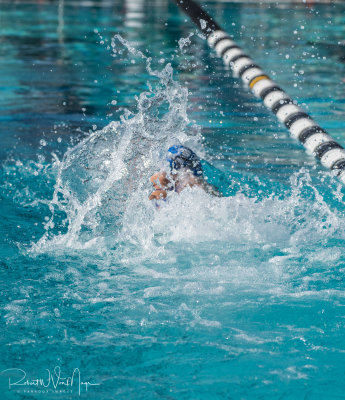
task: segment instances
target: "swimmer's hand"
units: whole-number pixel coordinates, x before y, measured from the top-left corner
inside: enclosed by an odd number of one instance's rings
[[[149,200],[154,200],[154,199],[158,200],[165,199],[167,196],[167,191],[170,190],[171,183],[169,179],[168,180],[167,175],[165,171],[161,171],[151,176],[150,180],[156,190],[151,193],[149,197]]]
[[[151,193],[149,197],[149,200],[154,200],[154,199],[158,200],[165,199],[167,197],[167,193],[166,190],[160,189]]]

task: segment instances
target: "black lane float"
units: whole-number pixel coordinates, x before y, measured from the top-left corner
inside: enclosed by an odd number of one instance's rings
[[[280,122],[284,124],[290,132],[292,137],[299,140],[307,150],[320,160],[324,166],[334,171],[338,175],[340,180],[345,184],[345,150],[301,108],[289,97],[287,93],[276,84],[236,43],[197,3],[192,0],[174,0],[177,5],[188,15],[204,34],[210,47],[214,49],[218,56],[222,58],[225,64],[231,68],[234,77],[241,78],[245,85],[250,88],[257,97],[262,99],[264,105],[274,113]]]

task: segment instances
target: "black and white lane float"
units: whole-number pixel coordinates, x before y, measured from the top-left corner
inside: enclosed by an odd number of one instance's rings
[[[262,99],[264,105],[274,113],[280,122],[284,124],[290,132],[291,136],[300,141],[306,149],[309,152],[319,159],[322,164],[336,173],[341,181],[345,184],[345,150],[301,108],[289,97],[287,93],[276,84],[236,43],[197,3],[192,0],[174,0],[177,5],[186,13],[201,30],[206,37],[210,47],[215,50],[218,56],[222,58],[225,64],[230,67],[233,73],[234,77],[241,78],[245,85],[250,88],[257,97]]]

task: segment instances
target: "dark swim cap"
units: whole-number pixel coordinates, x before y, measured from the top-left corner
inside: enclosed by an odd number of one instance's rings
[[[203,177],[203,172],[199,157],[189,148],[181,145],[174,145],[168,149],[168,153],[167,160],[169,162],[171,170],[172,171],[176,170],[177,171],[184,168],[190,170],[194,176],[199,177]]]

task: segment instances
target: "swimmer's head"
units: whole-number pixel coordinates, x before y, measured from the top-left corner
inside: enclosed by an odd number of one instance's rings
[[[167,161],[169,162],[172,174],[184,169],[188,170],[196,177],[203,177],[203,172],[199,157],[189,148],[181,145],[174,145],[168,149]]]

